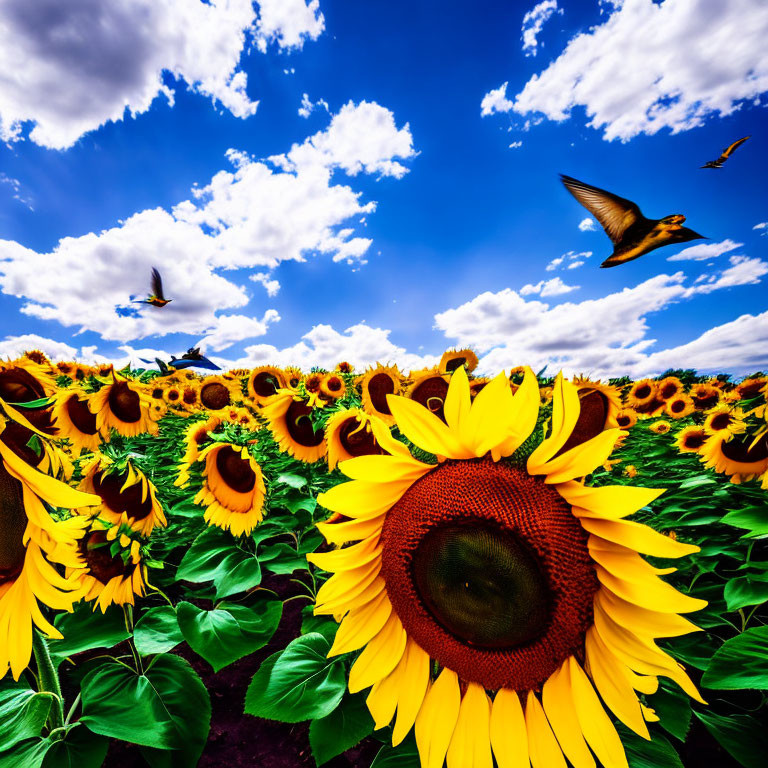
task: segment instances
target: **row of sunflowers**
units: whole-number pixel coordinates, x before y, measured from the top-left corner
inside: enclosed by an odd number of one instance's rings
[[[0,768],[121,765],[420,766],[424,768],[594,768],[762,765],[768,746],[765,727],[768,678],[768,376],[702,378],[685,369],[643,380],[547,377],[524,366],[493,377],[475,376],[478,361],[472,350],[450,350],[434,368],[404,373],[387,364],[359,372],[343,361],[331,371],[264,366],[201,377],[187,369],[168,373],[51,361],[39,350],[0,365]]]

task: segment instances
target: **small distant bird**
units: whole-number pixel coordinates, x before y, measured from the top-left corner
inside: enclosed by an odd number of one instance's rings
[[[658,220],[645,218],[635,203],[609,192],[561,174],[561,180],[568,190],[600,223],[614,245],[614,252],[600,266],[604,268],[616,266],[637,258],[655,249],[668,245],[707,238],[681,225],[687,218],[681,214],[668,215]]]
[[[134,303],[145,303],[155,307],[161,308],[167,305],[173,299],[166,299],[163,292],[162,279],[158,270],[153,267],[151,281],[151,293],[147,299],[139,300]]]
[[[722,153],[716,160],[707,162],[705,165],[699,166],[702,168],[721,168],[725,162],[735,150],[750,138],[750,136],[746,136],[734,142],[724,150]]]

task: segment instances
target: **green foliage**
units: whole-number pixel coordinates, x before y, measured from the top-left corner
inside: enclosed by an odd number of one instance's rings
[[[317,766],[321,766],[331,759],[357,744],[372,732],[374,724],[365,702],[365,696],[360,694],[346,696],[339,705],[329,714],[322,718],[311,720],[309,732],[310,747]]]

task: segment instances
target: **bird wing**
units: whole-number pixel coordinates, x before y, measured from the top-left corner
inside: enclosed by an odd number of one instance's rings
[[[746,136],[734,142],[724,150],[720,158],[719,157],[719,162],[723,162],[725,160],[742,144],[750,138],[750,136]]]
[[[160,299],[165,300],[164,296],[163,291],[162,279],[158,270],[153,267],[152,272],[152,277],[151,281],[152,293],[155,297]]]
[[[561,181],[572,195],[588,210],[594,215],[614,243],[618,243],[628,228],[637,221],[645,218],[636,204],[607,191],[581,182],[569,176],[561,175]]]

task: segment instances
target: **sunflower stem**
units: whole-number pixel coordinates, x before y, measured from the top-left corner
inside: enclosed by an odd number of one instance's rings
[[[53,703],[48,718],[47,723],[50,731],[63,727],[63,701],[59,679],[56,670],[53,665],[47,643],[43,635],[35,629],[33,633],[33,651],[37,666],[37,675],[39,682],[39,691],[53,693]]]
[[[81,694],[79,691],[71,707],[70,708],[65,720],[64,726],[68,726],[75,712],[77,707],[81,700]]]

